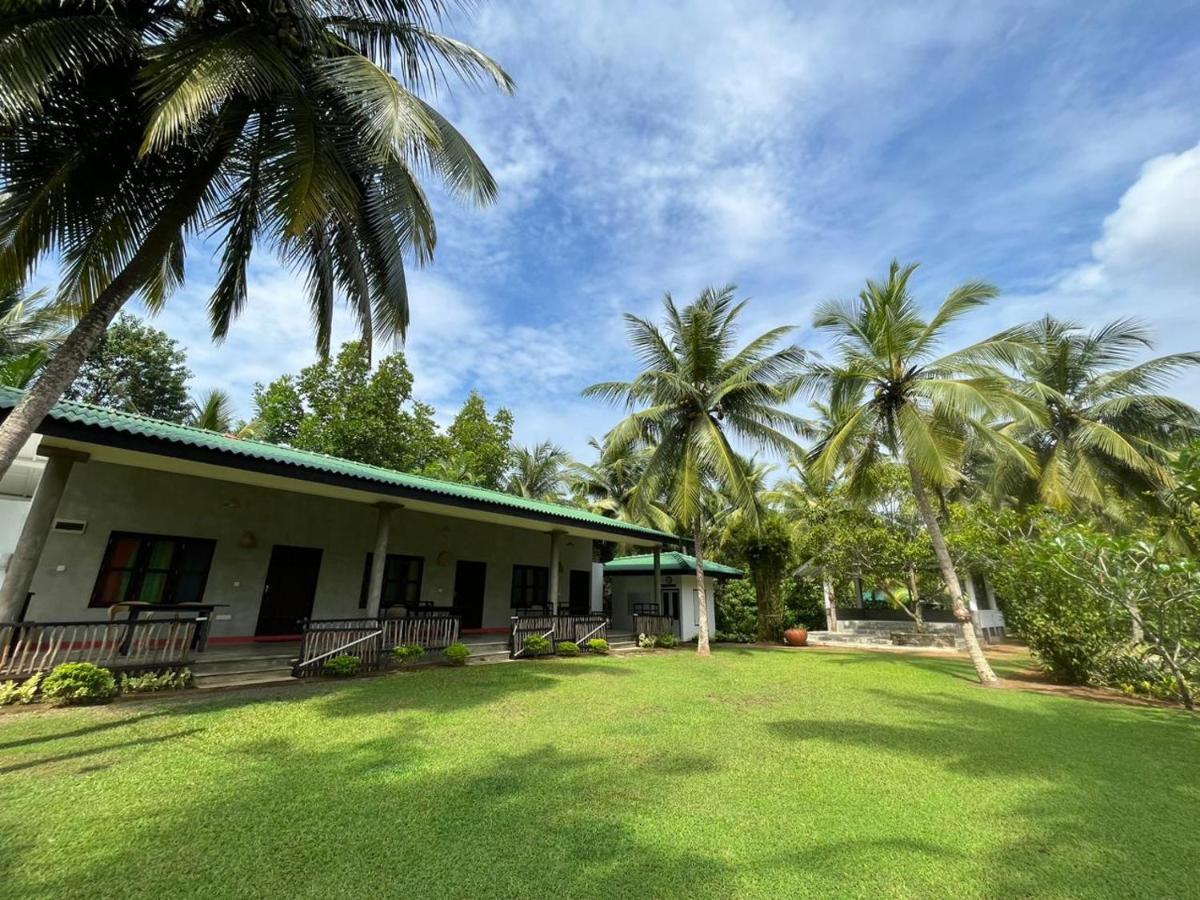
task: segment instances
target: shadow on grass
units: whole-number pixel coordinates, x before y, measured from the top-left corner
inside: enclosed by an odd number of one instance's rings
[[[123,727],[168,714],[166,710],[160,709],[124,718],[114,718],[107,721],[75,729],[70,731],[50,733],[11,741],[0,742],[0,751],[9,750],[50,741],[84,736]]]
[[[273,761],[265,744],[250,748],[239,784],[209,783],[201,791],[181,792],[175,803],[154,809],[69,873],[39,872],[46,895],[64,896],[84,884],[97,896],[158,897],[192,893],[211,896],[612,897],[730,895],[727,866],[715,854],[680,851],[669,833],[638,829],[636,807],[648,782],[658,790],[682,790],[686,780],[711,768],[710,761],[678,755],[644,765],[625,783],[613,783],[611,758],[563,751],[550,745],[498,757],[476,771],[411,766],[413,749],[371,742],[353,753],[317,752],[288,756],[286,768]],[[191,835],[186,852],[158,854],[162,835]]]
[[[1195,827],[1190,812],[1200,800],[1200,718],[1173,711],[1124,711],[1069,699],[1032,706],[1012,694],[1013,701],[985,692],[968,697],[939,694],[912,695],[877,688],[869,693],[879,707],[890,706],[903,714],[889,722],[792,718],[767,724],[770,733],[796,743],[816,741],[867,749],[890,766],[935,766],[948,777],[964,778],[963,790],[969,792],[973,783],[1009,781],[1018,800],[1005,814],[1013,820],[1006,829],[1020,836],[995,848],[987,866],[996,879],[995,896],[1038,896],[1072,884],[1080,872],[1097,869],[1137,873],[1137,884],[1146,897],[1179,895],[1178,857],[1161,839],[1162,834],[1182,834]],[[910,664],[938,672],[943,669],[937,660],[910,660]],[[1127,889],[1114,889],[1113,896],[1130,896]],[[1180,753],[1190,746],[1196,753]]]
[[[342,682],[323,699],[322,712],[332,716],[355,716],[379,710],[381,701],[395,712],[412,711],[448,713],[463,709],[489,705],[526,694],[552,690],[562,681],[587,676],[617,679],[634,674],[629,664],[616,660],[601,662],[585,662],[573,660],[540,660],[497,665],[462,667],[443,667],[390,674],[349,684]]]
[[[7,765],[0,766],[0,774],[6,774],[80,759],[117,750],[133,750],[156,744],[166,743],[201,732],[205,729],[197,727],[167,734],[89,747],[71,752],[29,759]]]

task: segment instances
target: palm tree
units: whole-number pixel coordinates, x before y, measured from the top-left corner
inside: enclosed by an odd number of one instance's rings
[[[646,525],[663,530],[670,530],[672,523],[669,515],[657,498],[645,496],[641,489],[641,476],[649,460],[650,450],[644,447],[630,446],[615,448],[591,438],[588,443],[597,453],[597,461],[591,464],[576,463],[571,469],[571,491],[581,503],[596,513],[613,519]]]
[[[62,341],[65,321],[62,311],[44,302],[44,292],[38,292],[27,297],[21,290],[14,288],[0,292],[0,383],[13,387],[24,388],[35,378]]]
[[[365,339],[403,335],[409,319],[403,254],[428,263],[437,243],[433,215],[415,173],[431,173],[461,197],[483,205],[495,199],[496,183],[464,137],[418,94],[440,86],[448,75],[513,89],[508,75],[486,54],[434,31],[450,3],[445,0],[303,0],[250,4],[229,0],[164,0],[158,3],[34,3],[0,22],[0,287],[19,286],[44,257],[54,254],[62,275],[56,299],[72,307],[78,322],[27,395],[0,428],[0,476],[28,435],[59,398],[118,310],[135,294],[156,310],[182,280],[186,239],[200,231],[222,238],[219,276],[208,307],[214,337],[221,339],[246,303],[246,270],[255,245],[266,244],[286,263],[307,276],[307,296],[321,353],[328,351],[333,306],[340,295],[355,313]]]
[[[1145,325],[1126,319],[1111,322],[1093,332],[1084,332],[1079,325],[1046,316],[1032,326],[1031,333],[1040,353],[1023,358],[1019,367],[1021,393],[1047,410],[1043,420],[1012,425],[1009,432],[1032,449],[1039,461],[1039,476],[1030,480],[1022,469],[1015,472],[1022,495],[1059,508],[1072,503],[1087,510],[1111,511],[1115,499],[1138,499],[1165,493],[1176,483],[1171,471],[1172,456],[1200,435],[1200,411],[1163,392],[1172,376],[1200,363],[1200,352],[1174,353],[1132,365],[1136,353],[1154,348],[1151,336]]]
[[[834,336],[836,363],[810,365],[806,377],[808,387],[828,404],[827,429],[811,450],[808,462],[818,483],[831,479],[840,471],[851,491],[868,495],[883,463],[900,460],[906,466],[921,519],[930,536],[952,606],[980,680],[989,686],[998,683],[977,641],[958,577],[931,501],[931,491],[942,491],[960,482],[963,451],[968,438],[1013,458],[1029,472],[1035,471],[1032,454],[1008,434],[988,424],[998,415],[1022,420],[1030,414],[997,366],[1015,366],[1030,351],[1027,337],[1020,328],[1004,332],[940,357],[938,351],[948,327],[998,294],[996,288],[982,281],[969,282],[953,289],[930,319],[924,319],[907,285],[917,265],[902,266],[894,261],[884,282],[870,280],[856,300],[823,303],[815,313],[814,326]]]
[[[572,461],[567,452],[549,441],[544,441],[532,447],[513,447],[513,470],[505,487],[508,493],[528,498],[553,502],[559,501],[565,490]]]
[[[194,427],[226,434],[233,430],[233,403],[229,393],[219,389],[213,389],[192,401],[192,412],[187,423]]]
[[[705,540],[711,510],[705,505],[706,487],[718,484],[736,507],[746,511],[752,519],[757,515],[755,487],[744,461],[732,448],[730,438],[786,454],[797,447],[786,432],[797,433],[803,422],[780,406],[795,392],[795,380],[805,356],[797,346],[776,347],[792,327],[772,328],[735,353],[736,322],[746,302],[735,303],[735,286],[720,289],[706,288],[693,303],[680,310],[668,293],[664,300],[666,319],[663,327],[628,313],[625,317],[630,341],[643,369],[633,381],[599,383],[587,388],[583,394],[623,404],[632,412],[609,433],[607,440],[613,449],[644,444],[652,450],[640,480],[646,496],[662,496],[675,520],[693,536],[699,604],[698,654],[709,655],[707,602],[703,575]]]

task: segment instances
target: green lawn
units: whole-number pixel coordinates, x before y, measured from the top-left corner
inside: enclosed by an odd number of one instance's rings
[[[1186,713],[975,687],[966,662],[882,654],[721,649],[707,662],[687,652],[420,671],[353,682],[0,717],[0,895],[7,897],[343,896],[514,897],[788,896],[1179,897],[1200,893],[1200,720]]]

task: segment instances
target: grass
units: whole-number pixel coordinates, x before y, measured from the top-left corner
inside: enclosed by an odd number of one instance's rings
[[[152,701],[0,717],[0,895],[7,897],[461,897],[832,896],[859,897],[1181,897],[1200,886],[1200,719],[1181,712],[975,687],[966,662],[885,654],[721,649],[707,662],[683,650],[634,658],[581,659],[429,671],[240,695]]]

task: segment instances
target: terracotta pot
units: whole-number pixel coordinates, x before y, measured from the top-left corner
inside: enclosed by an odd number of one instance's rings
[[[793,628],[785,631],[784,636],[785,642],[791,646],[807,646],[808,634],[807,629],[803,628]]]

